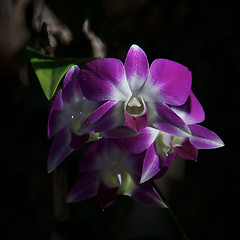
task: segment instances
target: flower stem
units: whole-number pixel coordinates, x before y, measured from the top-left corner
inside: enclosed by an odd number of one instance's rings
[[[167,207],[165,208],[168,214],[173,221],[176,227],[180,233],[181,235],[183,240],[189,240],[189,239],[184,230],[182,226],[181,225],[173,212],[172,208],[170,207],[168,202],[167,202],[166,198],[161,191],[156,183],[152,180],[150,180],[150,181],[152,185],[156,191],[160,196],[164,202]]]
[[[55,230],[52,235],[51,240],[65,240],[66,238],[65,233],[66,235],[67,226],[69,218],[69,211],[68,206],[66,200],[67,196],[68,186],[67,165],[63,164],[59,166],[54,170],[53,175],[53,200],[54,210],[55,226]]]

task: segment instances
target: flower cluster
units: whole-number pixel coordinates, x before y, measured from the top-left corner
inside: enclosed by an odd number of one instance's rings
[[[170,166],[177,153],[181,158],[197,161],[198,149],[206,149],[222,147],[224,145],[221,139],[213,132],[197,124],[204,121],[205,116],[203,108],[191,90],[192,75],[188,68],[176,62],[164,59],[157,59],[153,61],[150,67],[146,55],[142,49],[136,45],[132,45],[128,52],[124,65],[120,60],[112,58],[98,59],[87,63],[80,69],[75,65],[67,72],[63,84],[63,89],[59,90],[51,109],[48,122],[48,137],[50,138],[56,135],[50,150],[48,161],[48,168],[49,172],[53,171],[72,151],[87,142],[92,141],[80,162],[79,171],[84,174],[75,184],[69,193],[68,202],[74,202],[97,196],[97,202],[103,210],[113,203],[117,194],[123,194],[147,204],[165,206],[163,201],[152,185],[150,180],[162,177]]]

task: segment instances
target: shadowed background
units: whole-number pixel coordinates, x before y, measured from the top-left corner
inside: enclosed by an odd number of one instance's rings
[[[139,45],[146,53],[150,63],[157,58],[165,58],[176,61],[188,67],[193,73],[193,90],[205,109],[206,119],[202,125],[214,131],[221,137],[225,144],[224,148],[213,150],[200,150],[197,163],[175,159],[175,166],[165,178],[158,181],[176,215],[191,239],[234,239],[237,233],[237,214],[239,190],[239,158],[236,137],[239,132],[237,119],[239,98],[240,46],[238,18],[239,8],[236,1],[200,1],[174,0],[162,1],[144,0],[120,1],[114,0],[88,1],[60,0],[56,1],[28,0],[0,0],[0,54],[1,86],[1,146],[2,152],[1,163],[1,218],[0,228],[1,234],[7,235],[6,239],[49,239],[54,228],[52,196],[52,174],[47,174],[46,161],[51,142],[47,138],[47,120],[51,104],[45,97],[23,49],[28,45],[40,49],[49,47],[44,41],[50,39],[49,54],[54,51],[56,57],[90,57],[93,53],[89,39],[82,30],[83,23],[88,17],[91,29],[102,41],[106,45],[107,57],[115,57],[124,61],[127,51],[133,43]],[[94,198],[70,205],[70,221],[60,229],[54,229],[71,239],[79,239],[87,234],[89,239],[181,239],[164,209],[154,208],[140,204],[127,197],[119,196],[115,204],[102,213],[96,204]],[[78,178],[77,168],[82,150],[79,150],[66,159],[69,169],[69,189]],[[43,22],[47,22],[47,30],[43,28]]]

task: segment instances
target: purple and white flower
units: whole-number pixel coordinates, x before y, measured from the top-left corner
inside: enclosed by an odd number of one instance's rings
[[[138,135],[124,138],[115,139],[116,144],[117,144],[126,151],[129,151],[133,153],[140,153],[150,146],[154,146],[154,150],[160,162],[158,165],[157,159],[146,159],[152,162],[144,164],[151,166],[158,166],[157,168],[149,167],[147,175],[141,179],[141,183],[153,177],[158,178],[162,176],[170,166],[176,154],[177,154],[184,159],[197,161],[198,149],[209,149],[222,147],[224,144],[220,138],[213,132],[197,124],[195,124],[204,121],[205,117],[204,111],[200,103],[191,90],[188,100],[181,106],[170,106],[173,111],[186,123],[191,131],[191,135],[186,137],[182,137],[170,134],[154,128],[148,127],[142,130]]]
[[[89,134],[79,132],[80,127],[82,122],[97,108],[99,104],[95,102],[91,102],[87,100],[83,95],[80,87],[79,80],[79,70],[78,66],[73,66],[67,73],[64,80],[63,85],[63,89],[60,89],[55,98],[50,111],[48,122],[48,137],[51,138],[56,135],[53,142],[49,152],[48,161],[48,172],[52,172],[73,150],[78,148],[82,145],[89,140]]]
[[[127,55],[124,65],[119,59],[109,58],[98,59],[84,64],[80,71],[80,83],[84,96],[91,101],[106,101],[103,105],[82,124],[83,131],[88,132],[97,132],[109,130],[124,125],[133,130],[138,132],[148,126],[153,127],[170,134],[183,137],[191,135],[190,130],[184,122],[167,104],[178,106],[184,104],[190,94],[191,86],[191,72],[184,66],[178,63],[164,59],[155,59],[149,68],[147,57],[143,50],[136,45],[132,45]]]
[[[158,206],[165,206],[163,201],[150,182],[139,184],[139,182],[144,170],[143,163],[149,158],[158,158],[150,148],[139,154],[133,154],[123,150],[110,139],[101,139],[92,143],[81,160],[79,167],[80,172],[85,172],[85,174],[75,183],[68,196],[68,202],[74,202],[81,201],[94,196],[97,196],[97,201],[101,208],[103,210],[112,204],[115,200],[117,194],[123,194],[131,197],[143,203]]]

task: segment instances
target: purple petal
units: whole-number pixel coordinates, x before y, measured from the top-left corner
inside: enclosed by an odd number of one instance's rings
[[[190,142],[189,138],[184,138],[183,142],[179,146],[175,146],[173,147],[176,152],[178,155],[179,156],[184,159],[197,161],[198,151],[196,147]]]
[[[124,157],[121,163],[121,167],[122,165],[126,171],[131,175],[131,178],[135,180],[135,182],[139,183],[141,179],[143,166],[143,162],[146,156],[146,151],[136,154],[124,152]]]
[[[151,94],[154,101],[161,102],[173,105],[180,105],[184,104],[188,97],[190,93],[192,79],[191,72],[184,66],[176,62],[164,59],[156,59],[151,65],[149,75],[146,83],[143,90],[144,94],[151,98]],[[153,95],[154,92],[154,97]]]
[[[105,139],[103,138],[99,140],[91,143],[91,144],[85,152],[80,162],[79,168],[80,172],[93,171],[106,171],[106,169],[113,169],[120,165],[131,174],[137,175],[139,181],[140,181],[140,177],[142,173],[143,160],[145,157],[145,152],[138,154],[132,154],[126,151],[124,151],[116,145],[114,141],[110,139]]]
[[[133,183],[133,188],[124,194],[130,196],[136,200],[145,204],[156,206],[159,206],[166,207],[166,206],[160,195],[158,194],[150,182],[144,182],[146,183],[138,184]]]
[[[47,135],[48,133],[48,138],[52,138],[56,133],[64,127],[64,125],[62,119],[63,102],[62,97],[62,90],[60,89],[55,98],[51,107],[49,116],[48,121],[48,130]]]
[[[79,148],[85,143],[89,140],[89,134],[82,134],[80,135],[73,132],[71,132],[71,138],[70,147],[74,149],[78,149]]]
[[[120,183],[120,181],[118,186],[110,186],[100,179],[100,181],[97,196],[97,202],[102,210],[104,211],[106,208],[113,204],[116,198],[117,193],[119,188]],[[116,177],[117,179],[117,176]]]
[[[86,119],[81,126],[80,131],[81,132],[87,132],[89,133],[100,132],[112,129],[119,126],[123,125],[124,121],[123,104],[122,102],[108,101],[97,109],[97,110]]]
[[[132,94],[126,79],[124,66],[120,60],[116,59],[106,58],[98,59],[87,63],[83,65],[82,69],[80,71],[80,84],[84,95],[88,100],[99,101],[113,100],[117,101],[128,98],[127,97]]]
[[[48,171],[49,173],[51,172],[65,159],[73,150],[70,146],[71,138],[71,134],[69,130],[65,128],[58,132],[58,133],[55,137],[49,152],[48,159],[48,164],[47,162],[48,167]]]
[[[80,172],[95,171],[99,171],[103,169],[104,168],[103,164],[102,164],[104,160],[106,145],[106,140],[104,139],[100,139],[100,140],[92,142],[85,152],[81,160],[80,159],[79,170]],[[100,160],[102,160],[103,158],[103,161]]]
[[[192,135],[190,139],[191,143],[198,149],[209,149],[223,147],[224,145],[223,141],[213,132],[206,128],[196,124],[192,124],[194,125],[189,125],[189,127],[192,133]]]
[[[192,135],[188,127],[180,117],[172,110],[165,104],[161,103],[157,103],[155,104],[156,108],[156,111],[158,115],[155,119],[153,124],[151,125],[156,128],[167,133],[172,134],[177,136],[181,136],[183,137]]]
[[[118,103],[114,101],[107,101],[98,108],[87,118],[86,119],[82,124],[80,130],[80,132],[98,132],[93,128],[93,124],[100,120],[111,108],[112,108]]]
[[[98,188],[99,184],[99,173],[94,171],[93,172],[89,172],[87,173],[78,180],[74,185],[70,191],[68,195],[67,200],[68,203],[72,202],[76,202],[84,200],[92,197],[97,195]]]
[[[83,96],[82,91],[80,86],[79,75],[79,71],[80,73],[79,67],[75,65],[76,66],[71,67],[67,73],[66,74],[63,84],[63,101],[66,102],[71,103],[72,101],[83,100],[84,97]]]
[[[123,152],[112,140],[103,138],[99,140],[91,143],[87,150],[85,152],[80,162],[79,169],[80,172],[93,171],[104,171],[108,168],[120,163],[124,157],[125,152]]]
[[[145,53],[140,47],[136,45],[132,45],[128,52],[125,62],[124,67],[125,65],[126,76],[131,89],[133,93],[137,93],[138,91],[142,86],[145,82],[147,78],[149,69],[148,61],[147,57]]]
[[[171,107],[174,112],[183,119],[184,122],[188,125],[195,123],[199,123],[205,120],[205,114],[203,109],[200,103],[192,91],[191,91],[190,95],[186,102],[183,105],[179,106],[173,106]]]
[[[158,179],[162,177],[164,174],[165,176],[165,174],[171,165],[176,155],[176,154],[174,151],[173,153],[169,153],[164,164],[162,165],[160,171],[152,178],[154,179]]]
[[[147,111],[145,111],[145,113],[143,115],[139,116],[131,116],[126,113],[126,110],[125,112],[125,124],[128,128],[132,129],[137,132],[138,132],[146,127],[147,127],[148,123],[147,115]]]
[[[114,140],[119,147],[126,151],[128,151],[132,153],[138,153],[142,152],[148,148],[155,140],[157,136],[159,131],[153,128],[147,127],[145,129],[141,130],[141,131],[138,135],[131,137],[126,138],[114,139]]]
[[[160,169],[159,163],[159,159],[155,152],[154,145],[154,143],[150,145],[146,152],[146,154],[143,163],[142,174],[141,178],[140,183],[144,183],[145,182],[151,178],[155,175],[157,174],[157,173]]]

